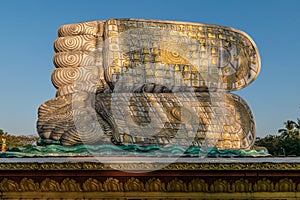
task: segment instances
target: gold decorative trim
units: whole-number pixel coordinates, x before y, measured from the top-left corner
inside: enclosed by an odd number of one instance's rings
[[[204,179],[195,178],[190,181],[186,182],[178,178],[174,178],[167,182],[164,181],[157,178],[149,178],[144,181],[140,179],[132,177],[123,182],[116,178],[109,177],[104,181],[102,182],[94,178],[90,178],[82,183],[80,183],[73,179],[69,178],[65,178],[61,182],[48,178],[46,178],[40,182],[37,182],[29,178],[24,177],[19,183],[7,178],[3,178],[0,183],[0,191],[2,192],[185,192],[183,193],[192,192],[215,193],[226,193],[271,192],[300,192],[300,183],[297,183],[290,179],[284,178],[274,182],[266,178],[262,178],[253,183],[252,183],[247,179],[242,178],[231,182],[223,179],[219,179],[211,183],[206,182]]]
[[[9,163],[5,163],[0,163],[0,170],[7,170],[11,171],[18,170],[104,170],[137,171],[135,170],[142,171],[157,170],[157,169],[165,171],[180,170],[195,170],[199,171],[204,170],[264,170],[262,171],[269,170],[300,170],[300,163],[273,163],[269,162],[247,163],[172,163],[166,166],[165,163],[119,163],[108,164],[91,162],[63,163],[39,163],[31,162],[21,163],[23,162],[17,163],[13,162]]]

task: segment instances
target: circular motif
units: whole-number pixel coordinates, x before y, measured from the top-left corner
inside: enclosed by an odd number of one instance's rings
[[[174,118],[181,122],[188,122],[192,121],[193,116],[191,112],[187,109],[183,107],[175,107],[171,109],[171,113]]]
[[[231,60],[231,56],[230,52],[226,49],[224,48],[220,48],[220,67],[222,67],[222,68],[227,66],[230,62]]]

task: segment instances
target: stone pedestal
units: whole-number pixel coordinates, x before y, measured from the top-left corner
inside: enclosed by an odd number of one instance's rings
[[[138,157],[134,158],[122,157],[106,157],[96,158],[92,157],[64,158],[0,158],[0,199],[124,199],[274,199],[295,199],[300,198],[300,158],[181,158],[170,164],[167,163],[173,158],[152,158]]]

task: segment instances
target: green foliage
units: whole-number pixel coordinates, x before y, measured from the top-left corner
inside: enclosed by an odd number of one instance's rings
[[[273,155],[277,156],[283,153],[279,146],[280,138],[280,136],[268,135],[266,137],[262,138],[257,138],[255,144],[257,146],[259,146],[266,147],[271,155]]]
[[[300,156],[300,119],[297,119],[297,122],[291,121],[293,120],[288,120],[284,123],[285,127],[283,129],[279,129],[278,131],[280,135],[267,135],[266,137],[262,138],[257,138],[255,144],[255,145],[259,146],[263,146],[267,148],[270,154],[277,156],[282,155],[286,156],[287,155],[291,155]]]
[[[0,139],[0,143],[2,143],[2,140],[1,139],[4,138],[6,139],[6,146],[7,148],[20,147],[25,147],[30,146],[36,142],[40,138],[37,136],[26,136],[22,135],[20,136],[12,135],[0,129]]]

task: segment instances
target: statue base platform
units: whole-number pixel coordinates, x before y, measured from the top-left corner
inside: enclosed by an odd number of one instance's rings
[[[257,158],[216,158],[186,157],[176,159],[172,158],[126,157],[45,157],[41,158],[0,158],[0,199],[254,199],[300,199],[300,157],[283,157],[275,158],[271,157]]]

